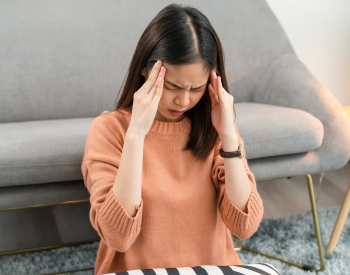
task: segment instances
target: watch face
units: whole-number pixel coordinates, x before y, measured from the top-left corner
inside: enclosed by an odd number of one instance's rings
[[[240,149],[240,153],[243,158],[243,145],[241,145]]]

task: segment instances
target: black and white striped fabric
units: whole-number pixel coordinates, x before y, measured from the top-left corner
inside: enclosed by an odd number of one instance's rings
[[[104,275],[261,275],[281,275],[278,271],[272,264],[266,263],[257,263],[255,264],[248,264],[229,266],[204,265],[200,266],[190,267],[166,268],[142,269],[126,271],[113,273],[103,274]]]

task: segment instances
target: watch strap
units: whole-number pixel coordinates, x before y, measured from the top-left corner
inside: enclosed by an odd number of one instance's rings
[[[228,152],[224,152],[222,148],[221,148],[219,152],[221,157],[225,158],[229,158],[240,157],[241,154],[239,150],[238,151]]]

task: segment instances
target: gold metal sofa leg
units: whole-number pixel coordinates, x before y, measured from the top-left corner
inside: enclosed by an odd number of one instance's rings
[[[259,254],[268,258],[272,259],[277,260],[290,266],[292,265],[304,270],[309,270],[317,273],[325,269],[325,262],[324,257],[321,237],[318,220],[316,203],[314,193],[312,178],[310,174],[305,175],[307,179],[309,192],[312,211],[316,237],[318,246],[319,256],[320,262],[321,264],[320,269],[317,269],[313,266],[306,265],[302,265],[288,261],[278,257],[260,252],[243,246],[231,232],[231,235],[235,241],[238,245],[235,251],[239,251],[243,250],[251,252],[255,254]],[[262,181],[271,180],[274,178],[270,179],[259,180],[257,181]],[[290,178],[292,177],[287,177]]]

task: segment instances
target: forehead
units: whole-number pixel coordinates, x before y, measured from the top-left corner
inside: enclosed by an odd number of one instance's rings
[[[166,69],[166,73],[165,74],[164,79],[176,84],[182,87],[191,86],[193,87],[205,84],[208,79],[210,74],[205,67],[203,63],[199,63],[183,65],[171,65],[164,62],[163,65]]]

